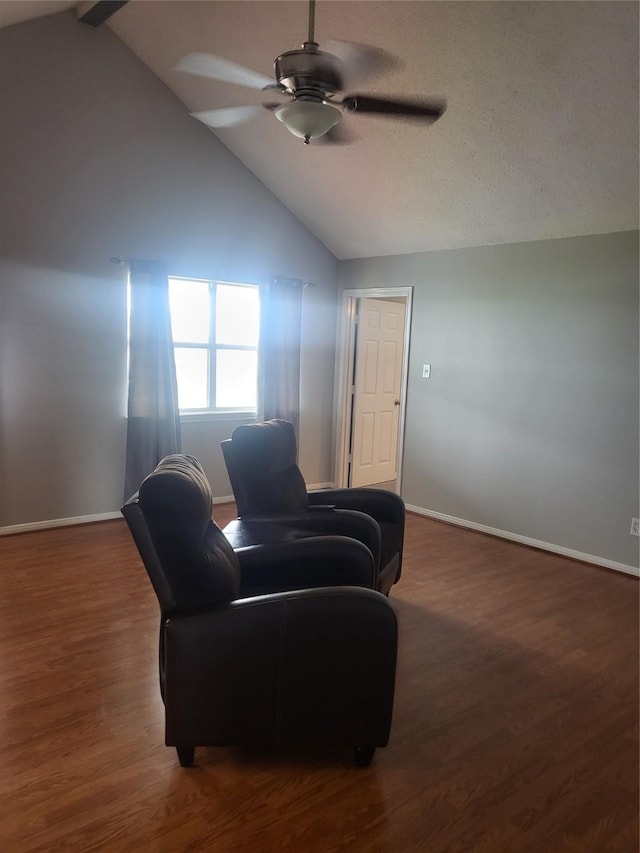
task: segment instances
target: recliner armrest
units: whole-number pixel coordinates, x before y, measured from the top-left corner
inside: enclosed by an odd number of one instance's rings
[[[350,509],[369,514],[379,522],[398,523],[403,523],[405,514],[405,507],[404,502],[400,496],[387,490],[367,488],[341,488],[339,489],[321,489],[308,492],[308,498],[310,506],[323,505],[329,503],[337,509]]]
[[[367,547],[357,540],[342,536],[313,536],[279,543],[259,544],[235,548],[241,569],[241,595],[246,596],[282,591],[346,585],[376,589],[376,571],[373,556]]]
[[[268,517],[252,516],[240,518],[226,526],[223,531],[235,549],[241,545],[299,539],[303,537],[316,536],[344,536],[355,539],[364,544],[373,554],[376,569],[379,570],[381,553],[381,534],[379,524],[372,516],[360,511],[345,509],[323,509],[319,507],[317,511],[309,512],[304,510],[290,513],[279,513]]]

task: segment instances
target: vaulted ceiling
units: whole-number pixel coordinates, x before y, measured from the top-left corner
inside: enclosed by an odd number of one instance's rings
[[[380,46],[399,58],[398,66],[358,83],[357,91],[380,95],[443,96],[448,104],[444,117],[433,126],[364,115],[345,115],[342,123],[355,138],[346,146],[303,145],[267,110],[247,124],[215,131],[216,136],[339,258],[361,257],[619,231],[638,227],[638,4],[634,2],[433,2],[317,0],[316,40],[334,38]],[[174,65],[184,56],[194,51],[209,52],[271,76],[274,57],[301,44],[307,33],[307,4],[301,0],[235,0],[231,2],[131,0],[106,23],[192,111],[262,102],[261,91],[177,72]],[[0,25],[75,5],[67,2],[3,2],[0,7]]]

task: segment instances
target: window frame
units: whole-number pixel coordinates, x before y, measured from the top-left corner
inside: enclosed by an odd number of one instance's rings
[[[259,337],[256,346],[241,344],[222,344],[216,342],[216,293],[218,285],[250,288],[256,291],[259,309],[260,292],[259,285],[249,282],[236,282],[227,280],[199,278],[187,276],[169,275],[168,281],[206,283],[208,287],[209,303],[209,334],[207,343],[179,341],[174,338],[172,329],[172,341],[174,356],[177,349],[188,349],[207,350],[207,384],[208,406],[200,408],[179,408],[179,416],[190,421],[206,421],[214,419],[222,420],[227,419],[256,419],[258,400],[255,407],[212,407],[211,402],[215,401],[216,385],[217,351],[221,350],[232,351],[247,351],[256,353],[256,365],[259,353]],[[256,396],[258,375],[256,367]]]

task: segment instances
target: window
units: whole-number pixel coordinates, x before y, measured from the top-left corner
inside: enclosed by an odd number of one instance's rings
[[[257,366],[259,323],[259,288],[254,285],[169,277],[169,297],[178,390],[179,408],[181,412],[255,412],[257,404]]]

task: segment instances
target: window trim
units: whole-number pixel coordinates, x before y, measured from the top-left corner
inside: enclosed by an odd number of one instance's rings
[[[218,350],[241,351],[255,352],[257,358],[259,353],[259,338],[256,346],[246,345],[220,344],[215,341],[216,331],[215,327],[216,307],[215,291],[218,285],[253,288],[260,296],[260,285],[249,282],[236,282],[219,279],[211,279],[172,275],[168,276],[169,281],[196,282],[207,283],[209,294],[209,338],[207,343],[200,343],[177,341],[172,337],[173,350],[180,349],[203,349],[207,351],[208,391],[208,401],[215,400],[215,384],[217,355]],[[179,408],[180,421],[191,422],[218,420],[255,420],[258,413],[258,400],[255,407]]]

